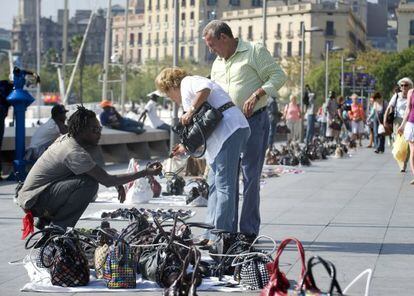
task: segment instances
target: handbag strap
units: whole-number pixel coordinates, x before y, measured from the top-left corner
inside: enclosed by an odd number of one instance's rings
[[[300,286],[301,293],[304,289],[304,283],[306,278],[311,285],[306,288],[317,291],[320,291],[315,282],[313,274],[313,267],[319,264],[323,264],[322,265],[328,273],[331,279],[328,295],[332,295],[336,288],[336,292],[342,295],[342,290],[339,285],[336,278],[336,269],[333,263],[327,260],[325,260],[319,256],[314,256],[308,260],[307,269],[306,273],[304,277]]]
[[[306,271],[305,256],[305,252],[302,244],[298,239],[291,237],[283,240],[280,244],[275,257],[272,267],[272,277],[277,277],[279,272],[280,274],[279,263],[279,259],[284,250],[287,245],[293,242],[296,244],[297,249],[300,256],[301,267],[300,280],[301,283]],[[305,279],[304,282],[304,286],[307,287],[311,284]]]
[[[228,109],[236,105],[234,103],[230,101],[231,102],[228,102],[219,107],[220,108],[216,109],[222,113]]]

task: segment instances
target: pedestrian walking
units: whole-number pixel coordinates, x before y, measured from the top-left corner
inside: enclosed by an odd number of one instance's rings
[[[269,120],[269,127],[268,148],[272,149],[274,141],[274,138],[276,134],[276,126],[280,119],[280,114],[278,104],[276,98],[277,97],[269,96],[268,100],[267,101],[267,109]]]
[[[182,105],[185,113],[180,120],[182,124],[188,125],[196,112],[206,101],[216,109],[222,109],[223,118],[218,125],[207,139],[206,148],[206,160],[210,167],[208,179],[209,185],[209,195],[206,222],[215,226],[216,229],[222,229],[233,232],[233,221],[236,209],[236,198],[238,178],[239,158],[240,153],[244,150],[250,134],[249,125],[244,115],[232,102],[228,94],[216,83],[207,78],[199,76],[189,76],[182,68],[167,68],[160,72],[155,81],[157,89],[165,94],[179,106]],[[172,151],[173,156],[185,154],[185,148],[182,144],[178,144]]]
[[[372,119],[367,119],[366,123],[369,129],[369,143],[367,146],[367,148],[371,148],[374,146],[375,148],[374,142],[374,138],[373,123]],[[368,114],[372,114],[373,110],[374,102],[374,100],[372,96],[369,99],[369,110]]]
[[[364,124],[365,120],[365,115],[363,107],[358,101],[358,97],[356,94],[352,94],[351,99],[352,99],[352,103],[350,107],[350,111],[348,111],[348,115],[351,122],[352,138],[355,142],[356,141],[358,140],[360,148],[362,145],[362,136],[364,132],[365,128]]]
[[[406,110],[404,114],[403,121],[398,129],[398,133],[404,135],[405,140],[409,142],[410,156],[409,160],[412,173],[414,176],[414,105],[414,90],[413,88],[408,91],[407,95],[408,101]],[[414,179],[409,183],[414,186]]]
[[[234,37],[230,28],[224,21],[213,20],[203,29],[203,36],[206,44],[210,51],[217,55],[211,70],[211,79],[216,82],[227,92],[234,103],[242,110],[248,121],[251,131],[246,150],[241,159],[241,168],[243,175],[243,202],[239,226],[240,231],[253,239],[258,235],[260,226],[260,177],[268,142],[269,124],[266,108],[266,96],[277,96],[277,92],[283,85],[287,79],[285,74],[269,52],[262,44],[247,42]],[[235,233],[238,229],[238,211],[236,208],[233,229]],[[235,200],[238,208],[238,193]]]
[[[398,81],[398,85],[394,92],[394,94],[389,103],[384,115],[387,120],[384,121],[384,124],[387,129],[393,129],[394,138],[397,136],[399,127],[402,123],[407,106],[407,98],[409,89],[413,88],[413,83],[411,79],[406,76]],[[409,158],[409,152],[405,161],[400,169],[401,172],[405,172]]]
[[[340,110],[340,106],[337,101],[335,93],[332,90],[329,94],[329,100],[327,104],[326,111],[327,109],[327,126],[326,137],[330,140],[334,140],[339,143],[339,137],[341,129],[342,124],[341,115],[339,114]]]
[[[319,124],[319,134],[318,132],[319,137],[321,137],[325,138],[326,136],[327,124],[326,107],[326,103],[322,103],[324,104],[318,109],[317,120]]]
[[[374,153],[384,153],[385,147],[385,127],[383,126],[384,120],[384,114],[386,109],[388,105],[386,100],[384,100],[379,92],[375,92],[373,96],[374,102],[372,111],[369,117],[369,120],[372,120],[373,123],[374,139],[375,148]]]
[[[315,94],[311,89],[309,85],[306,85],[305,88],[304,101],[304,105],[306,109],[307,128],[306,131],[306,144],[311,143],[314,135],[315,124],[316,118],[316,99]]]
[[[283,117],[286,122],[286,125],[290,131],[290,132],[287,136],[288,141],[298,141],[300,140],[301,118],[301,112],[300,107],[297,103],[297,98],[295,95],[291,95],[290,98],[290,102],[285,106],[284,110]]]

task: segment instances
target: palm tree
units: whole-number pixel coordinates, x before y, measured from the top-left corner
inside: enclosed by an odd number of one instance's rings
[[[84,61],[84,54],[82,51],[81,56],[79,62],[79,89],[78,96],[81,104],[82,102],[83,104],[83,81]],[[79,53],[83,39],[84,38],[80,35],[76,35],[71,38],[70,43],[74,57],[75,61],[77,59],[76,58]]]

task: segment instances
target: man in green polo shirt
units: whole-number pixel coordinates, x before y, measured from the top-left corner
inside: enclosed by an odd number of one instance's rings
[[[239,225],[238,225],[238,210],[234,218],[233,231],[237,232],[239,226],[239,230],[253,240],[259,234],[260,222],[260,177],[266,149],[269,130],[269,122],[266,110],[267,96],[277,96],[277,92],[283,85],[287,78],[283,71],[263,45],[243,41],[234,37],[229,26],[224,21],[213,20],[203,29],[203,36],[206,44],[210,51],[217,55],[211,70],[211,79],[217,83],[228,93],[235,104],[242,110],[249,122],[251,133],[246,149],[241,158],[241,165],[243,176],[244,190],[243,194],[244,198]],[[236,200],[236,210],[238,207],[238,194]]]

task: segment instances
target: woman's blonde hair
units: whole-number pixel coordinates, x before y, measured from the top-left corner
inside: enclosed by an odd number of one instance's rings
[[[167,68],[162,70],[157,76],[155,80],[155,84],[157,89],[162,92],[165,93],[171,89],[174,88],[180,88],[180,86],[182,79],[188,75],[188,74],[184,69],[176,67],[177,68]]]

